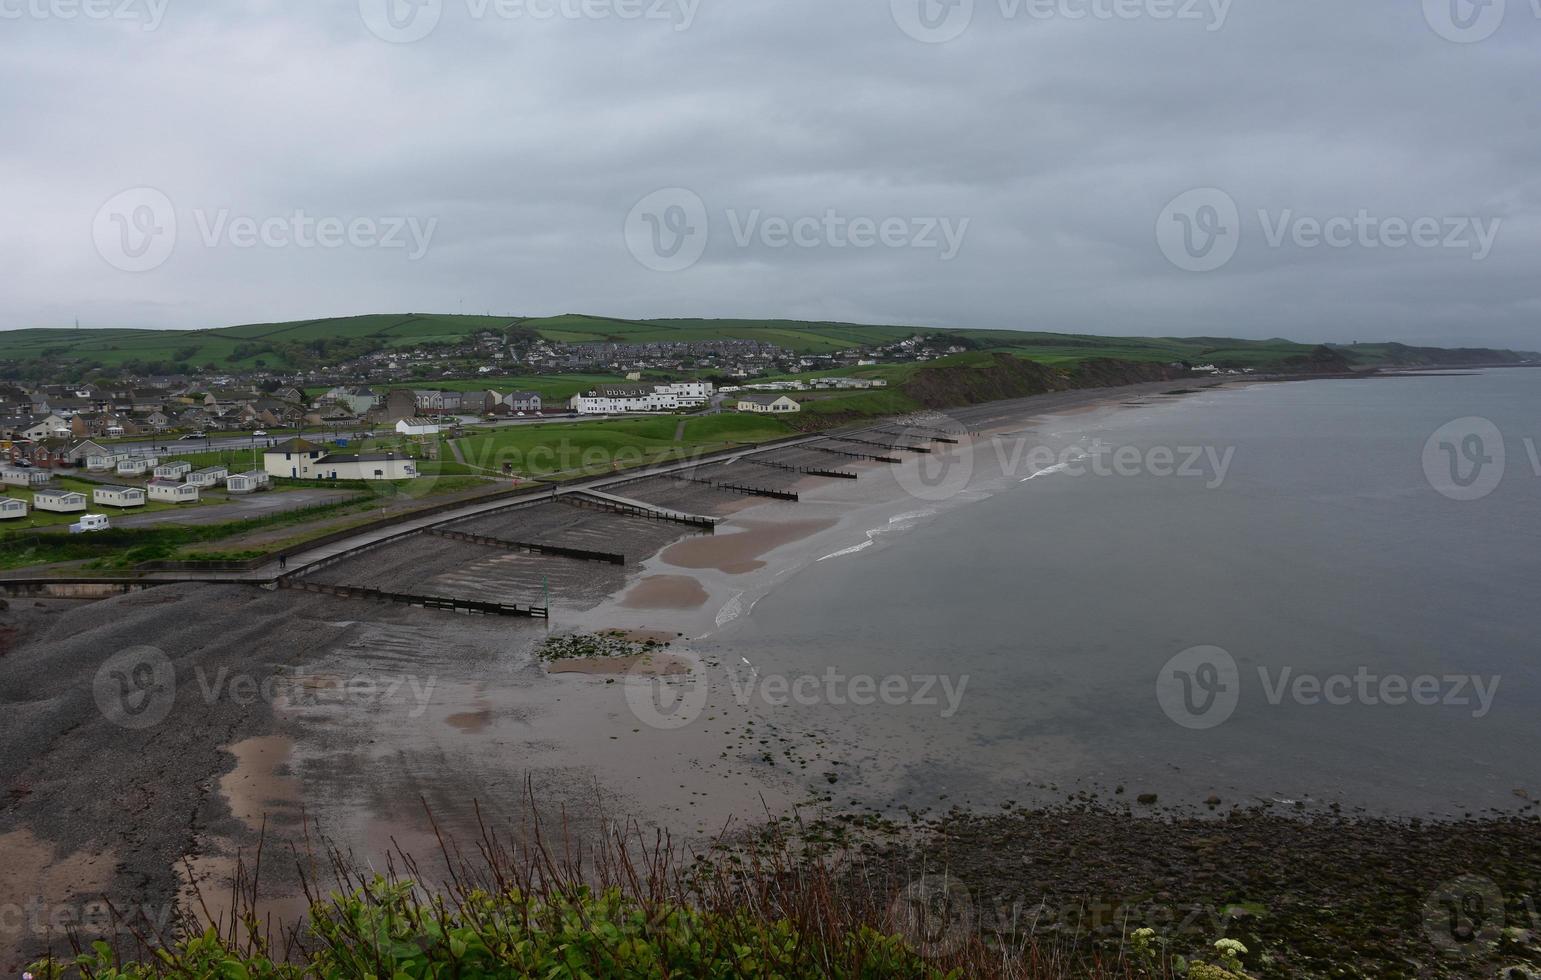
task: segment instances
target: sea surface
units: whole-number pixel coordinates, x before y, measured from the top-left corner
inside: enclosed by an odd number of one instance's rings
[[[1048,419],[979,442],[927,485],[909,481],[916,507],[790,575],[712,643],[779,736],[813,745],[835,803],[887,810],[1051,801],[1082,792],[1115,803],[1155,793],[1161,806],[1245,805],[1265,799],[1284,806],[1409,815],[1447,815],[1524,807],[1541,792],[1541,370],[1509,369],[1466,374],[1239,386]],[[780,686],[811,677],[796,695]]]

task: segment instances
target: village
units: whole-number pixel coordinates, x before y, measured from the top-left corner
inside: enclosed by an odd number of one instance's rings
[[[802,413],[804,393],[858,392],[888,387],[886,378],[814,374],[742,378],[734,385],[664,373],[658,364],[681,365],[683,356],[773,358],[780,354],[755,340],[695,344],[577,345],[558,353],[541,340],[526,355],[545,365],[608,370],[610,375],[522,374],[532,388],[507,390],[468,383],[419,387],[362,384],[312,385],[310,377],[161,377],[104,383],[0,386],[0,520],[83,533],[110,529],[109,513],[149,512],[240,498],[276,488],[412,481],[435,471],[449,438],[503,426],[669,414],[705,416],[729,412],[785,417]],[[789,368],[828,368],[837,358],[796,358]],[[887,353],[914,356],[919,337]],[[856,357],[856,367],[875,367],[876,358]],[[774,359],[759,366],[775,370]]]

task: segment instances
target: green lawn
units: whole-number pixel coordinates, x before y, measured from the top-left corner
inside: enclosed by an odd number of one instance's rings
[[[142,507],[120,508],[96,504],[92,500],[92,491],[102,484],[68,477],[55,476],[48,489],[63,489],[81,492],[87,496],[88,513],[106,514],[110,517],[127,517],[173,510],[188,510],[225,500],[222,494],[218,500],[211,500],[206,496],[198,503],[179,504],[152,500]],[[0,496],[26,500],[29,505],[29,514],[25,518],[0,521],[0,531],[74,524],[80,519],[80,513],[62,514],[38,511],[32,508],[34,492],[18,487],[2,487]],[[139,481],[124,480],[123,485],[142,486]]]
[[[668,416],[530,426],[512,426],[463,438],[459,442],[467,462],[501,473],[507,463],[514,473],[528,477],[596,473],[673,460],[694,453],[759,442],[791,434],[792,430],[779,419],[731,414],[698,417]],[[685,422],[682,441],[674,440],[681,421]]]

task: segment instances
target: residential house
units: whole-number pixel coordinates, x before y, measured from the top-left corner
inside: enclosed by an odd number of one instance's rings
[[[591,415],[616,414],[673,410],[680,407],[678,396],[671,392],[659,390],[658,386],[639,386],[605,385],[573,397],[571,406],[580,414]]]
[[[265,451],[263,469],[270,476],[295,479],[316,479],[315,465],[325,454],[325,449],[319,445],[300,438],[295,438],[279,444]]]
[[[540,414],[543,409],[543,400],[539,393],[531,391],[515,391],[506,396],[503,401],[513,412],[523,412],[529,414]]]

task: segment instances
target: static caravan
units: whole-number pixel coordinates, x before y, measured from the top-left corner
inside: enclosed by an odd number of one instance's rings
[[[191,464],[184,462],[172,462],[156,466],[154,470],[154,478],[158,480],[168,480],[180,482],[185,482],[185,478],[192,469]]]
[[[127,508],[140,507],[147,503],[146,490],[139,488],[115,486],[103,486],[93,490],[93,501],[99,505]]]
[[[126,454],[92,454],[87,456],[86,463],[88,471],[95,472],[110,472],[116,469],[119,463],[128,458]]]
[[[9,520],[27,517],[28,512],[28,504],[23,500],[11,498],[0,499],[0,520]]]
[[[186,481],[202,488],[214,487],[225,481],[229,474],[228,468],[221,466],[216,466],[193,471],[185,477]]]
[[[36,511],[58,513],[72,513],[83,512],[87,509],[88,501],[84,493],[59,489],[38,491],[34,494],[33,505]]]
[[[132,458],[119,461],[115,473],[120,476],[143,476],[148,474],[156,464],[156,460],[140,458]]]
[[[0,484],[21,487],[37,487],[44,486],[49,482],[50,474],[49,470],[32,467],[20,467],[12,465],[0,465]]]
[[[271,478],[266,471],[258,470],[240,474],[231,474],[227,476],[226,486],[231,494],[247,494],[268,488],[271,484]]]
[[[149,499],[173,503],[197,503],[200,496],[200,488],[194,484],[175,480],[152,480],[148,485],[148,495]]]

